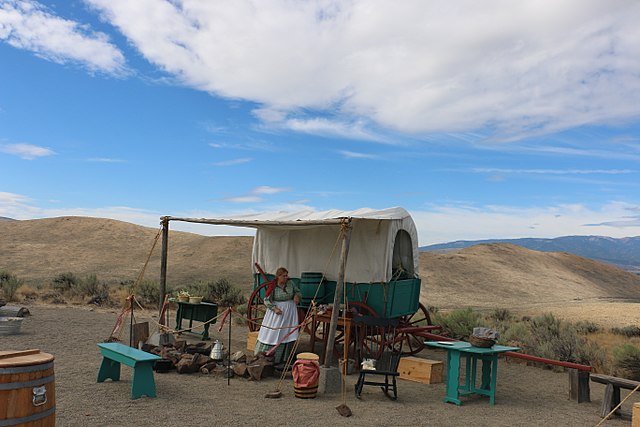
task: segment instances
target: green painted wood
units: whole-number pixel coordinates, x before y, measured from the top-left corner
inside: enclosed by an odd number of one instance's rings
[[[472,347],[468,342],[424,342],[430,346],[447,350],[447,381],[445,402],[461,405],[460,395],[480,394],[489,397],[490,404],[494,405],[496,392],[498,357],[500,353],[511,351],[519,351],[518,347],[495,345],[489,348]],[[463,356],[465,360],[465,379],[464,384],[460,385],[460,361]],[[481,361],[481,384],[479,389],[476,385],[477,362]]]
[[[193,321],[207,322],[213,319],[217,316],[217,304],[202,302],[197,304],[186,302],[173,301],[178,304],[178,308],[176,312],[176,328],[178,331],[182,330],[182,320],[189,320],[189,328],[193,327]],[[202,336],[202,340],[209,340],[209,334],[208,334],[210,323],[206,323],[204,326],[204,330]]]
[[[102,363],[98,373],[97,382],[100,383],[108,379],[119,382],[120,378],[121,363],[133,368],[133,376],[131,392],[131,398],[136,399],[144,395],[151,397],[156,397],[156,391],[155,382],[153,374],[153,365],[156,361],[162,359],[159,356],[117,343],[98,343],[103,358]]]

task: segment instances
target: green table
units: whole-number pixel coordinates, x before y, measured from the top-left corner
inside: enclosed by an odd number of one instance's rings
[[[447,350],[447,378],[445,402],[461,405],[462,401],[458,398],[462,395],[477,394],[488,396],[492,406],[495,402],[495,397],[497,377],[498,354],[509,351],[519,351],[518,347],[495,345],[489,348],[474,347],[467,342],[448,342],[442,341],[432,342],[428,341],[424,343],[430,346]],[[466,359],[465,383],[461,385],[459,380],[462,356]],[[481,384],[479,389],[476,385],[477,361],[482,361],[482,371]]]
[[[176,330],[180,331],[182,328],[182,319],[189,319],[189,328],[192,328],[194,320],[207,323],[204,324],[204,331],[202,335],[202,340],[208,340],[209,336],[208,332],[210,324],[216,322],[208,322],[217,316],[217,304],[204,302],[198,303],[181,302],[173,299],[171,301],[178,303],[178,308],[176,314]]]

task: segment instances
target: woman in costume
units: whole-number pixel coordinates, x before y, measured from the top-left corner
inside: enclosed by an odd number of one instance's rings
[[[281,266],[276,272],[276,278],[267,285],[264,302],[267,309],[258,336],[255,351],[256,355],[262,352],[267,352],[277,345],[274,355],[274,365],[280,365],[286,363],[296,341],[298,337],[298,326],[299,322],[297,308],[301,295],[300,289],[293,282],[289,282],[288,271]]]

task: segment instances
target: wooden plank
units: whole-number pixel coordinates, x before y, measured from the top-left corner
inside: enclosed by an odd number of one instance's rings
[[[584,371],[580,371],[576,369],[569,369],[569,394],[570,400],[577,401],[577,403],[590,402],[590,392],[589,379],[590,377],[589,372]]]
[[[140,342],[144,343],[148,340],[149,336],[149,322],[141,322],[139,323],[135,323],[132,328],[132,340],[133,346],[137,348]]]
[[[259,332],[260,331],[255,331],[253,332],[248,332],[247,339],[247,350],[251,352],[255,352],[256,343]]]
[[[640,382],[622,378],[601,374],[590,374],[591,381],[597,382],[603,384],[612,384],[616,386],[631,390],[638,386]]]
[[[640,402],[636,402],[638,403],[634,403],[632,413],[632,427],[640,427]]]

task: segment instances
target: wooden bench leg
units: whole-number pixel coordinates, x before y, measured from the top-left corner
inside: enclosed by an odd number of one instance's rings
[[[105,357],[104,356],[98,374],[97,381],[98,383],[103,382],[107,379],[111,379],[113,381],[120,381],[120,369],[121,365],[120,362],[114,361]]]
[[[131,396],[132,399],[140,398],[143,394],[149,397],[156,397],[156,390],[152,367],[154,362],[148,363],[144,363],[137,363],[133,370],[133,378]]]
[[[569,369],[569,395],[570,400],[578,401],[576,403],[590,402],[590,387],[589,383],[590,375],[589,371],[580,371],[576,369]]]
[[[613,385],[609,383],[606,387],[602,405],[601,414],[603,418],[609,414],[613,408],[615,408],[620,402],[620,388]],[[620,415],[619,409],[613,415]]]

